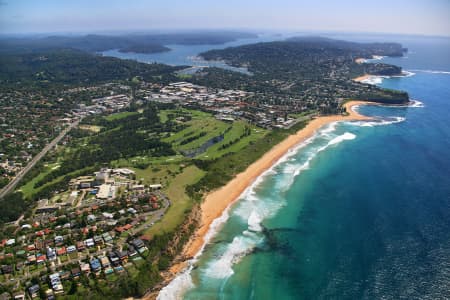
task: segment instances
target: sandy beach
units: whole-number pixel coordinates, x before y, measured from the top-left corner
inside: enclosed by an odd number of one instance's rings
[[[353,81],[360,82],[364,80],[368,79],[373,75],[366,74],[361,76],[360,76],[353,79]]]
[[[359,114],[351,108],[355,106],[368,104],[368,102],[360,101],[350,101],[345,104],[345,108],[348,113],[346,116],[341,115],[323,116],[312,120],[302,129],[295,134],[291,135],[280,143],[275,146],[258,160],[252,164],[243,172],[239,174],[224,186],[208,194],[201,206],[202,215],[200,225],[194,235],[184,249],[182,256],[186,259],[183,262],[173,265],[170,270],[170,274],[175,275],[187,266],[187,260],[195,256],[202,248],[205,242],[204,238],[212,222],[217,218],[221,216],[225,209],[233,203],[244,192],[246,188],[252,184],[254,180],[286,154],[289,150],[310,137],[319,129],[323,126],[330,123],[338,121],[365,120],[369,120],[370,118]]]

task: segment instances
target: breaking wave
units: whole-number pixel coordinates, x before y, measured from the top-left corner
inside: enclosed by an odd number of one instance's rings
[[[450,75],[450,71],[434,70],[427,70],[419,69],[415,69],[410,71],[417,72],[425,73],[438,74],[443,74]]]
[[[424,103],[418,100],[412,100],[411,98],[410,104],[409,102],[408,107],[417,108],[421,108],[425,107]]]
[[[379,118],[372,121],[351,121],[346,123],[362,127],[368,127],[381,126],[393,124],[402,122],[406,120],[406,118],[402,117],[382,117],[384,118]]]
[[[393,78],[397,78],[410,77],[415,75],[417,74],[411,71],[402,71],[401,75],[381,76],[383,75],[371,75],[367,78],[361,81],[361,83],[364,83],[372,85],[377,85],[382,84],[383,80],[386,79]]]
[[[366,79],[362,80],[361,83],[363,83],[373,85],[378,85],[382,83],[384,77],[378,76],[371,76]]]

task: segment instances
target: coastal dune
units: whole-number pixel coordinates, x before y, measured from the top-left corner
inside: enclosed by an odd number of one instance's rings
[[[344,121],[370,120],[369,117],[362,115],[352,109],[356,106],[369,104],[365,101],[350,101],[344,104],[348,115],[334,115],[318,117],[312,120],[303,128],[296,133],[291,135],[275,146],[245,170],[237,175],[223,187],[209,193],[206,197],[201,206],[201,216],[200,225],[191,239],[183,250],[182,257],[182,261],[173,265],[168,272],[164,275],[166,284],[170,282],[174,277],[188,266],[188,260],[192,258],[201,251],[206,241],[205,239],[210,227],[214,220],[220,217],[229,206],[233,204],[248,187],[262,174],[269,169],[291,149],[311,137],[322,127],[333,122]],[[143,299],[153,299],[157,296],[153,293]]]

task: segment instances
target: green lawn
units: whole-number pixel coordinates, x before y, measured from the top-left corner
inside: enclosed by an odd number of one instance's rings
[[[168,121],[168,114],[189,114],[192,118],[192,120],[185,122],[186,128],[163,139],[166,142],[171,143],[176,151],[183,151],[195,149],[199,147],[211,139],[225,133],[224,140],[212,146],[204,153],[200,154],[197,158],[204,159],[213,159],[224,155],[231,152],[237,152],[254,142],[262,138],[268,131],[250,124],[248,122],[240,120],[236,121],[231,124],[216,120],[212,114],[199,111],[182,109],[180,110],[166,110],[160,112],[160,117],[162,121]],[[227,144],[238,139],[244,132],[246,126],[250,127],[251,131],[250,135],[244,137],[230,146],[224,149],[220,149],[222,145]],[[184,143],[189,138],[194,140]],[[199,136],[203,132],[207,134]]]
[[[126,112],[121,112],[112,114],[104,117],[106,120],[111,121],[121,119],[129,116],[132,115],[138,114],[138,112],[130,112],[124,111]]]
[[[163,123],[167,122],[168,119],[169,121],[169,115],[171,114],[175,116],[180,116],[187,115],[195,117],[200,117],[210,115],[208,114],[203,112],[192,110],[180,108],[181,109],[170,109],[160,110],[159,113],[160,121]]]
[[[29,198],[35,191],[34,187],[35,183],[36,183],[43,178],[55,168],[56,168],[60,165],[57,163],[47,165],[44,169],[40,174],[29,181],[24,185],[20,187],[20,191],[23,193],[25,198]]]
[[[95,125],[79,125],[79,129],[87,130],[92,132],[96,133],[100,132],[103,127]]]
[[[156,223],[146,231],[144,234],[149,237],[162,232],[168,232],[175,229],[184,219],[186,211],[192,207],[192,201],[188,196],[185,191],[186,186],[197,182],[204,175],[204,171],[200,170],[195,166],[191,165],[183,169],[182,173],[177,175],[163,191],[169,198],[171,202],[171,205],[161,221]]]
[[[111,167],[117,168],[120,167],[135,167],[141,165],[145,165],[147,164],[152,166],[155,165],[166,164],[179,163],[185,160],[184,156],[180,155],[176,155],[172,156],[155,157],[149,156],[138,156],[130,158],[122,159],[117,160],[110,163]]]
[[[233,152],[238,152],[247,146],[251,143],[256,141],[262,138],[266,135],[268,131],[264,129],[251,125],[244,121],[237,121],[232,124],[233,128],[224,135],[224,140],[208,148],[206,152],[199,155],[197,158],[204,159],[212,159],[220,157],[228,153]],[[222,149],[221,150],[221,146],[229,143],[238,139],[244,132],[246,125],[251,129],[251,135],[242,137],[239,141],[226,148]]]
[[[197,111],[187,111],[192,115],[192,120],[185,123],[188,127],[164,139],[165,142],[172,143],[174,149],[179,151],[184,150],[194,149],[199,147],[209,140],[225,132],[227,128],[231,126],[231,125],[221,121],[215,119],[211,114]],[[187,143],[182,142],[191,137],[197,136],[202,132],[207,133]]]
[[[168,119],[168,114],[173,110],[163,110],[159,112],[159,116],[161,123],[165,123],[167,122],[169,118]]]
[[[34,184],[41,179],[52,170],[47,169],[43,172],[21,187],[20,189],[23,193],[25,198],[31,197],[34,194],[38,192],[44,188],[52,184],[62,181],[64,177],[68,176],[71,178],[75,178],[77,177],[91,167],[87,167],[82,169],[74,171],[58,177],[51,181],[46,183],[38,188],[34,188]]]
[[[136,174],[136,180],[142,180],[143,184],[155,184],[159,183],[165,186],[170,185],[171,180],[175,177],[177,172],[179,172],[180,168],[178,164],[173,163],[169,164],[151,165],[144,170],[135,168],[131,168]]]

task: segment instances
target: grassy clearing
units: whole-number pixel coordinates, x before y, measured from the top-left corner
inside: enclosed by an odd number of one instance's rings
[[[306,122],[302,122],[295,125],[290,130],[274,130],[269,132],[254,143],[249,143],[247,147],[243,148],[241,151],[228,154],[206,164],[205,168],[207,172],[205,176],[200,179],[197,183],[193,185],[193,191],[199,193],[197,196],[201,196],[204,191],[212,190],[224,185],[237,174],[245,170],[248,166],[259,158],[271,148],[291,134],[294,133],[305,126]]]
[[[102,128],[101,126],[93,125],[79,125],[79,128],[83,130],[92,131],[90,132],[96,133],[100,132]]]
[[[138,114],[138,112],[130,112],[124,111],[126,112],[121,112],[112,114],[104,117],[107,121],[111,121],[120,119],[133,115]]]
[[[306,112],[298,113],[292,113],[288,115],[290,117],[296,119],[300,118],[316,113],[316,111],[304,111]]]
[[[57,163],[53,163],[55,164],[50,164],[46,166],[44,170],[40,174],[29,181],[24,185],[20,187],[20,192],[21,190],[25,198],[29,198],[32,194],[36,192],[35,188],[34,190],[34,185],[52,171],[60,165]]]
[[[195,111],[196,112],[189,111],[193,119],[185,123],[188,127],[164,139],[165,142],[172,143],[174,149],[179,151],[193,149],[198,148],[209,140],[222,134],[231,125],[221,121],[216,120],[212,115],[207,113]],[[198,136],[198,137],[188,143],[184,143],[188,138]],[[206,134],[200,136],[198,135],[203,132]]]
[[[144,235],[151,237],[157,233],[168,232],[175,229],[183,220],[185,216],[185,212],[192,207],[193,201],[188,196],[185,191],[186,186],[195,183],[204,176],[205,172],[192,165],[183,169],[182,173],[176,175],[167,187],[164,187],[164,191],[171,201],[171,205],[161,221],[156,223],[145,232]]]
[[[143,184],[161,184],[164,186],[169,186],[172,180],[180,171],[180,166],[176,164],[163,164],[159,165],[152,165],[143,170],[136,168],[131,168],[136,174],[136,179],[142,181]]]
[[[163,111],[159,111],[158,116],[159,114],[160,122],[162,123],[166,123],[169,119],[168,115],[174,111],[172,110],[161,110]]]
[[[199,155],[197,158],[202,159],[214,159],[222,156],[228,153],[241,151],[242,149],[264,137],[268,131],[264,129],[259,128],[244,121],[237,121],[232,124],[233,128],[224,135],[224,140],[212,146],[204,153]],[[226,148],[222,149],[222,145],[225,145],[240,138],[244,132],[246,126],[251,129],[251,135],[242,137],[239,141]]]
[[[169,120],[169,115],[180,116],[186,116],[184,115],[193,116],[197,116],[199,117],[204,116],[208,116],[209,114],[202,112],[180,108],[178,109],[168,109],[159,111],[158,116],[159,114],[160,120],[163,124]]]
[[[130,158],[125,159],[121,159],[111,162],[111,166],[115,168],[122,167],[133,167],[138,168],[143,165],[151,165],[149,166],[156,165],[165,164],[180,163],[185,160],[184,156],[180,155],[176,155],[172,156],[155,157],[149,156],[138,156]]]
[[[87,168],[80,169],[66,174],[58,177],[53,180],[48,182],[41,186],[37,188],[34,188],[34,184],[44,177],[44,176],[50,172],[51,171],[45,170],[47,171],[43,172],[37,176],[20,188],[25,198],[29,198],[40,191],[49,186],[56,183],[60,182],[65,179],[63,178],[67,176],[71,178],[75,178],[86,172],[86,170],[92,167],[85,167]]]
[[[193,77],[193,75],[189,74],[177,74],[177,77],[182,80],[185,80]]]

